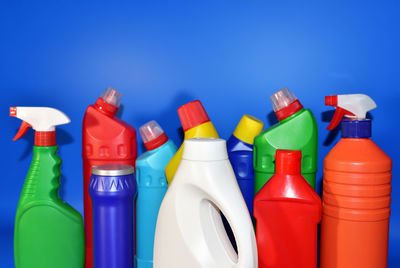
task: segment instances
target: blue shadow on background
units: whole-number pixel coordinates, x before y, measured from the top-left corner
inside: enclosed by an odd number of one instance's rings
[[[373,139],[393,160],[393,192],[390,243],[389,267],[400,267],[400,210],[399,154],[400,146],[398,135],[398,105],[400,101],[400,34],[400,3],[396,1],[363,1],[358,3],[345,1],[307,3],[303,1],[268,1],[258,3],[188,2],[134,3],[98,2],[94,3],[47,1],[32,2],[26,1],[3,1],[0,8],[1,52],[0,78],[4,97],[0,98],[2,110],[0,118],[3,129],[0,135],[2,143],[3,190],[0,199],[1,267],[13,267],[12,237],[13,223],[19,195],[31,160],[32,131],[21,141],[11,142],[21,122],[8,116],[8,106],[47,106],[59,108],[71,118],[71,124],[59,127],[57,134],[60,156],[63,160],[61,196],[82,213],[81,123],[86,106],[93,103],[107,86],[113,86],[123,93],[123,110],[120,117],[137,128],[149,120],[157,120],[171,138],[179,145],[182,139],[180,125],[176,110],[179,106],[194,99],[201,99],[221,137],[228,138],[243,114],[250,114],[263,120],[267,127],[275,121],[268,95],[285,86],[289,87],[305,106],[313,110],[319,125],[319,165],[317,189],[321,189],[323,158],[339,139],[338,133],[328,133],[326,128],[331,117],[331,108],[324,106],[324,95],[351,93],[363,93],[372,97],[379,107],[370,113],[373,117]],[[139,139],[139,153],[145,150]]]

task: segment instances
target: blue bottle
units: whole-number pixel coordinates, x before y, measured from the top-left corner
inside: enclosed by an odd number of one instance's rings
[[[134,216],[133,206],[136,193],[136,182],[134,176],[134,167],[127,165],[111,164],[113,165],[101,165],[92,167],[92,176],[89,185],[89,193],[92,201],[93,217],[94,260],[94,268],[134,268],[134,236],[133,232],[134,228]]]
[[[263,130],[263,122],[254,117],[247,115],[243,115],[232,136],[228,139],[227,144],[228,156],[235,174],[243,196],[248,208],[251,217],[253,217],[254,182],[253,157],[253,148],[254,138]]]
[[[156,121],[151,121],[140,127],[139,131],[147,151],[137,158],[136,163],[136,177],[138,188],[138,194],[136,202],[136,253],[135,260],[137,268],[153,268],[153,255],[154,239],[158,212],[167,189],[168,185],[165,174],[165,167],[177,151],[176,145],[166,135]]]

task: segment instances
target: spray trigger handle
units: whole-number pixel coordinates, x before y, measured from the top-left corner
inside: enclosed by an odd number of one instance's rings
[[[30,124],[24,121],[22,121],[22,123],[17,133],[13,139],[13,141],[15,141],[19,139],[24,136],[29,129],[31,127],[32,127]]]
[[[344,95],[325,96],[325,103],[326,105],[335,107],[336,109],[334,116],[327,129],[332,130],[339,124],[341,120],[344,116],[357,120],[362,120],[366,119],[367,112],[376,108],[376,103],[368,96],[364,94],[348,94]]]
[[[328,130],[332,130],[336,128],[341,121],[344,116],[347,115],[354,116],[354,114],[346,110],[339,107],[337,107],[335,111],[334,115],[330,123],[327,128]]]

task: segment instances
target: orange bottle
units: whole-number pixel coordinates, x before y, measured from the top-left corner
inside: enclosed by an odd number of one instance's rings
[[[320,268],[387,268],[390,208],[391,198],[391,174],[392,162],[389,156],[378,147],[371,139],[371,121],[366,118],[366,113],[376,107],[375,101],[365,95],[359,94],[331,96],[326,97],[326,105],[336,106],[337,111],[328,129],[333,130],[344,115],[349,118],[342,121],[342,138],[327,155],[324,162],[323,201],[322,210],[321,233]]]

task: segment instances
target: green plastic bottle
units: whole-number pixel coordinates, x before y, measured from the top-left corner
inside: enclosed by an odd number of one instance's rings
[[[21,138],[32,125],[35,132],[35,145],[33,149],[33,158],[20,197],[16,214],[14,236],[14,255],[16,268],[82,268],[84,264],[84,230],[82,216],[58,196],[61,159],[58,156],[55,135],[55,126],[71,122],[69,118],[58,110],[52,108],[38,107],[11,107],[10,115],[24,120],[14,140]]]
[[[277,149],[302,150],[302,161],[301,172],[304,177],[315,190],[316,173],[317,169],[318,133],[317,125],[315,118],[309,109],[304,109],[293,93],[288,88],[283,88],[271,96],[272,105],[279,122],[264,131],[255,138],[254,143],[254,160],[255,182],[255,194],[259,191],[267,181],[271,178],[275,171],[274,155]]]

